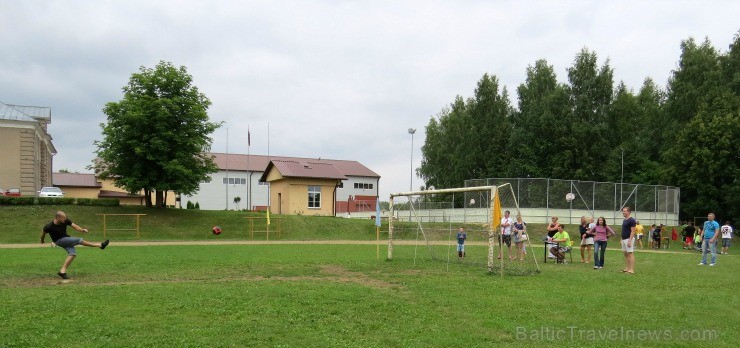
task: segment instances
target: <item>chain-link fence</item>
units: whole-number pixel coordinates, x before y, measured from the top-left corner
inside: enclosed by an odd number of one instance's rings
[[[633,211],[632,215],[644,225],[658,224],[677,225],[678,219],[680,188],[670,186],[570,180],[543,178],[488,178],[466,180],[465,187],[500,185],[507,183],[511,184],[524,218],[531,222],[548,223],[550,216],[558,216],[561,223],[578,224],[581,216],[613,218],[611,224],[622,219],[621,208],[628,205]]]

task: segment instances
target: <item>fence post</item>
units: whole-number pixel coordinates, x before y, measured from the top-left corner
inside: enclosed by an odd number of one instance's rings
[[[547,223],[547,217],[549,217],[550,216],[549,211],[549,188],[550,178],[547,178],[546,185],[546,212],[545,223]]]

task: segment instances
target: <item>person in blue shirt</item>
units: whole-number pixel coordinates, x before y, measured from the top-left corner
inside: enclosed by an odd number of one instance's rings
[[[458,232],[457,235],[457,245],[458,257],[462,260],[465,256],[465,247],[464,243],[467,238],[467,234],[464,229],[463,227],[460,227]]]
[[[704,224],[703,232],[702,249],[702,259],[700,265],[706,265],[707,261],[707,253],[711,250],[712,256],[710,266],[714,266],[716,263],[716,257],[717,255],[716,250],[718,233],[719,229],[719,225],[715,220],[715,215],[712,213],[708,213],[708,220]]]

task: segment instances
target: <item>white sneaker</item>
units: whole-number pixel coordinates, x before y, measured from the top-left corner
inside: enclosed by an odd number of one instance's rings
[[[700,266],[705,265],[707,264],[703,263],[699,263],[698,265]]]
[[[715,266],[715,263],[712,263],[708,266]]]

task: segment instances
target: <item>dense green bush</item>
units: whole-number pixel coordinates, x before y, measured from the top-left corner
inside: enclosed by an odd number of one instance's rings
[[[35,197],[14,197],[0,196],[0,205],[34,205],[35,203]]]
[[[71,205],[75,203],[75,198],[69,198],[49,197],[38,197],[37,200],[37,204],[40,205]]]
[[[81,198],[77,198],[77,205],[88,206],[119,206],[121,202],[117,199],[107,198],[99,199]]]

